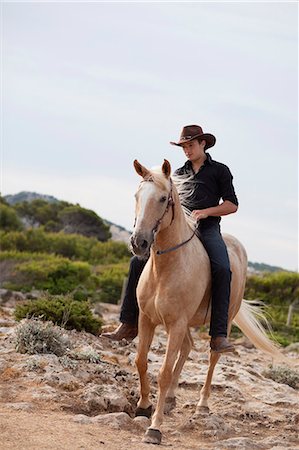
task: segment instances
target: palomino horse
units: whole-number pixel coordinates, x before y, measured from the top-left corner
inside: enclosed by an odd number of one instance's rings
[[[134,165],[137,172],[143,179],[136,194],[136,217],[135,230],[131,238],[132,248],[136,256],[143,257],[150,253],[150,257],[141,275],[137,289],[137,296],[140,310],[139,319],[139,342],[136,360],[140,381],[140,397],[136,414],[151,416],[150,388],[147,372],[147,357],[156,326],[163,323],[168,335],[165,358],[158,377],[158,395],[156,409],[153,415],[151,424],[144,437],[145,442],[160,444],[162,437],[160,429],[162,424],[164,409],[175,405],[175,392],[181,371],[191,349],[192,343],[189,327],[202,325],[210,322],[210,311],[211,279],[209,259],[200,240],[194,236],[194,228],[192,229],[180,203],[178,192],[170,177],[171,169],[169,162],[165,159],[161,170],[148,170],[135,160]],[[242,300],[246,281],[247,261],[245,249],[237,239],[225,234],[224,238],[228,249],[232,273],[231,294],[229,312],[229,332],[233,322],[248,336],[255,346],[275,356],[280,352],[267,337],[262,326],[255,316],[256,308]],[[221,354],[211,351],[207,376],[200,393],[200,397],[197,407],[197,413],[202,408],[207,408],[213,372]]]

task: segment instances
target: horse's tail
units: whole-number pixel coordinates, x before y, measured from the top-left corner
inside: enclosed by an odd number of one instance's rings
[[[267,328],[271,333],[271,327],[261,307],[257,305],[255,301],[249,301],[242,299],[241,308],[233,320],[233,323],[238,326],[241,330],[257,348],[271,355],[273,358],[286,361],[287,359],[280,351],[278,345],[269,339],[266,333]],[[266,328],[262,325],[261,321],[265,322]]]

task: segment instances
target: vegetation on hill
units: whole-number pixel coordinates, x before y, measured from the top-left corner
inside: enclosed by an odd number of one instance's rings
[[[121,261],[127,261],[130,256],[130,253],[126,244],[122,242],[109,241],[107,242],[100,242],[95,238],[89,238],[75,234],[66,234],[62,232],[57,233],[47,232],[42,228],[32,228],[22,231],[0,232],[1,249],[4,251],[29,252],[34,253],[44,253],[58,255],[74,260],[78,260],[87,261],[93,264],[106,264],[117,263]]]
[[[60,201],[50,202],[46,200],[38,198],[28,201],[23,201],[9,206],[7,202],[2,196],[0,203],[1,211],[1,229],[10,231],[33,227],[43,227],[45,231],[72,233],[80,234],[87,237],[93,237],[100,241],[105,242],[111,237],[109,227],[94,211],[83,208],[79,205],[73,205],[64,201]]]
[[[130,253],[125,243],[110,240],[109,227],[94,212],[69,203],[56,200],[50,202],[44,199],[35,198],[31,201],[24,201],[11,205],[0,195],[0,239],[1,243],[0,264],[0,275],[1,287],[27,292],[36,289],[47,292],[48,297],[42,296],[38,301],[32,300],[18,308],[17,313],[18,319],[30,315],[41,317],[59,324],[61,320],[54,314],[71,309],[76,317],[68,322],[70,327],[81,328],[75,321],[90,313],[83,308],[89,308],[89,304],[100,301],[104,302],[117,303],[120,298],[124,280],[128,273]],[[299,340],[299,312],[296,303],[299,297],[299,274],[285,271],[276,271],[280,268],[258,263],[248,263],[256,270],[269,270],[258,274],[248,276],[245,294],[245,298],[264,301],[275,336],[279,342],[285,345]],[[293,314],[290,315],[289,305],[293,305]],[[83,330],[95,332],[92,328],[87,329],[84,324]]]
[[[292,272],[277,272],[273,273],[266,273],[258,275],[252,275],[247,278],[245,293],[245,298],[249,299],[262,301],[266,307],[266,311],[276,338],[282,345],[288,345],[289,343],[299,341],[299,274]],[[289,317],[290,305],[294,307],[292,316]]]

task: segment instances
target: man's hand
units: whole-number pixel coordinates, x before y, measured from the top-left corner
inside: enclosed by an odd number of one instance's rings
[[[238,208],[238,206],[231,202],[227,200],[224,201],[224,202],[217,206],[203,209],[201,210],[194,210],[192,211],[191,216],[197,220],[198,221],[202,219],[205,219],[210,216],[214,217],[217,216],[221,216],[231,214],[236,212]]]
[[[205,219],[209,216],[207,215],[209,214],[205,213],[205,210],[193,210],[191,214],[191,216],[197,220],[198,221],[202,219]]]

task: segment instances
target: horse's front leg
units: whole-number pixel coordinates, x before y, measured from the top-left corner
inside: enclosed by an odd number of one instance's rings
[[[180,350],[187,331],[187,324],[183,322],[177,323],[169,327],[166,353],[163,364],[159,372],[158,381],[158,396],[156,409],[152,419],[152,422],[145,435],[144,442],[156,444],[161,444],[162,435],[160,428],[162,424],[163,418],[166,395],[171,384],[174,365],[179,351]]]
[[[139,342],[138,341],[137,355],[135,361],[138,370],[140,382],[140,398],[137,405],[136,416],[145,416],[149,418],[151,415],[152,410],[152,406],[149,398],[150,390],[150,386],[148,377],[147,372],[148,363],[147,359],[150,346],[154,335],[155,327],[150,320],[146,317],[141,310],[139,316],[138,332]]]

